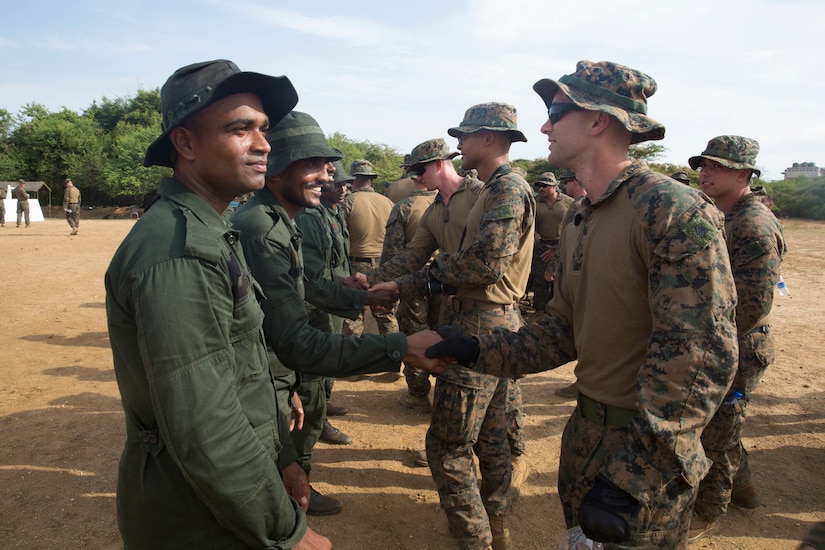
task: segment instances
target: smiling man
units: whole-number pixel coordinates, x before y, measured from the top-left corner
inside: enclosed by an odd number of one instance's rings
[[[302,234],[293,219],[301,208],[317,208],[320,204],[322,186],[332,181],[333,161],[341,159],[342,153],[328,145],[321,129],[309,114],[293,111],[268,133],[267,140],[272,148],[268,164],[265,186],[234,214],[231,221],[240,232],[242,245],[253,275],[263,289],[264,328],[270,366],[280,394],[286,397],[301,379],[296,373],[341,377],[361,374],[398,371],[402,360],[414,365],[419,364],[413,352],[423,355],[423,345],[416,348],[414,341],[422,336],[408,338],[402,332],[383,335],[368,334],[358,337],[323,332],[310,325],[305,299],[328,312],[331,304],[324,296],[323,280],[315,279],[312,293],[306,294]],[[320,428],[301,443],[301,449],[287,447],[279,454],[279,463],[284,472],[284,482],[296,500],[309,496],[304,508],[309,514],[324,515],[340,512],[341,503],[308,488],[302,472],[309,473],[312,446],[320,434]],[[387,307],[396,302],[391,291],[370,292],[371,303]],[[317,403],[325,408],[323,379],[315,379]],[[289,416],[291,410],[279,399],[283,416]],[[283,441],[297,441],[286,436]]]

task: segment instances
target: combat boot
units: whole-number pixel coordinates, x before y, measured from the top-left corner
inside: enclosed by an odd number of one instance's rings
[[[416,451],[414,454],[413,461],[416,466],[423,467],[428,467],[428,459],[425,451]]]
[[[427,395],[414,396],[406,392],[400,397],[400,403],[406,407],[413,410],[424,413],[432,413],[432,406]]]
[[[721,524],[719,519],[712,519],[706,518],[694,513],[691,520],[688,540],[688,544],[692,544],[705,537],[716,533],[719,529]]]
[[[737,484],[735,480],[731,495],[731,503],[741,508],[750,509],[758,508],[762,503],[761,499],[755,485],[751,479]]]
[[[512,546],[510,531],[508,525],[508,516],[504,515],[505,516],[491,516],[489,520],[492,536],[492,550],[511,550]]]
[[[323,495],[316,491],[310,484],[310,502],[306,514],[313,516],[323,516],[332,515],[340,513],[343,507],[341,501],[335,498]]]
[[[344,445],[352,443],[352,438],[343,432],[331,425],[328,420],[325,420],[319,440],[323,442],[331,444]]]
[[[520,491],[529,474],[530,469],[525,457],[521,455],[511,457],[511,465],[512,469],[510,491],[511,498],[515,500],[520,496]]]
[[[327,416],[345,416],[348,412],[346,408],[342,406],[337,406],[327,403],[326,412]]]

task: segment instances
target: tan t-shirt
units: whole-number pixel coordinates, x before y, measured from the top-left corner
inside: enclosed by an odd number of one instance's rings
[[[347,224],[350,232],[350,257],[367,258],[379,258],[382,251],[386,224],[394,203],[386,197],[376,192],[370,186],[353,192],[351,207],[348,214]]]

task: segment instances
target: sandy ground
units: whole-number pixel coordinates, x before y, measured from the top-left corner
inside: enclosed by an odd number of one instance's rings
[[[125,431],[106,330],[103,277],[111,255],[135,221],[126,219],[90,219],[86,214],[77,237],[70,237],[66,221],[57,217],[21,230],[8,225],[0,230],[3,288],[0,313],[3,353],[0,386],[0,548],[120,549],[115,517],[116,470]],[[774,323],[778,360],[765,377],[752,402],[745,440],[765,504],[757,510],[730,509],[721,533],[691,547],[721,549],[792,549],[812,521],[825,519],[825,437],[822,357],[825,353],[822,322],[825,317],[825,224],[785,221],[790,251],[782,271],[793,296],[776,298]],[[312,481],[320,491],[339,497],[346,507],[339,516],[308,519],[311,526],[332,539],[336,549],[453,549],[428,469],[414,467],[411,451],[421,448],[429,417],[404,408],[397,402],[406,386],[396,375],[373,375],[360,382],[338,381],[332,401],[349,409],[348,416],[333,419],[334,424],[352,436],[355,443],[342,447],[318,444]],[[516,549],[555,549],[564,529],[556,488],[560,435],[574,403],[557,398],[552,391],[572,380],[571,364],[523,380],[529,459],[533,471],[513,512],[513,540]]]

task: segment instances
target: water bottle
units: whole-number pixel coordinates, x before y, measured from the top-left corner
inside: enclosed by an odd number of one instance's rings
[[[738,391],[733,391],[723,402],[724,405],[733,405],[743,397],[742,393]]]
[[[563,537],[558,547],[558,550],[603,550],[603,546],[601,542],[594,541],[586,537],[580,526],[577,526],[568,530]]]
[[[777,287],[778,293],[782,296],[790,296],[790,293],[786,285],[782,276],[780,274],[780,278],[778,284],[777,282]]]

